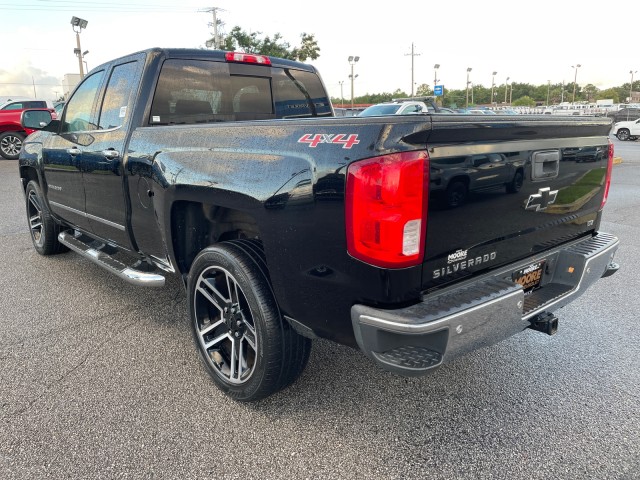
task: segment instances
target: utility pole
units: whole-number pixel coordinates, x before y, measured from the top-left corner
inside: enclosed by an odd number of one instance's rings
[[[504,103],[507,104],[507,100],[508,84],[510,77],[506,77],[505,86],[505,94]]]
[[[493,105],[494,103],[494,98],[495,80],[495,76],[497,73],[497,71],[493,71],[492,74],[492,80],[491,95],[490,104]]]
[[[575,103],[576,88],[577,80],[577,71],[580,66],[581,68],[581,64],[577,64],[576,62],[576,65],[570,67],[574,68],[574,79],[573,92],[572,103]]]
[[[411,53],[407,54],[404,55],[407,56],[411,55],[411,95],[409,96],[413,97],[414,93],[414,57],[416,56],[420,56],[420,54],[414,53],[414,44],[412,41],[411,48]]]
[[[469,74],[472,70],[472,68],[468,66],[467,71],[466,90],[466,103],[465,107],[468,108],[469,104],[469,84],[471,83],[469,79]]]
[[[222,44],[222,34],[218,31],[218,27],[224,26],[223,22],[218,20],[217,15],[217,11],[225,11],[218,7],[209,7],[209,8],[198,11],[200,12],[207,13],[211,13],[213,18],[212,22],[208,23],[208,26],[213,27],[213,38],[205,43],[207,47],[212,47],[217,50],[221,48]]]
[[[344,81],[339,81],[340,88],[341,92],[341,107],[344,108],[344,102],[343,87]]]

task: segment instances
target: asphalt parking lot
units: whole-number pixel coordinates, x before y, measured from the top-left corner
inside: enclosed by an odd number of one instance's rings
[[[427,377],[410,380],[380,371],[356,350],[316,340],[307,369],[294,386],[255,405],[236,404],[217,391],[199,362],[186,320],[185,295],[175,278],[160,290],[127,285],[73,253],[46,258],[36,255],[29,237],[16,161],[0,161],[0,413],[0,479],[206,479],[317,479],[640,479],[640,337],[638,333],[640,230],[640,142],[614,142],[622,163],[614,167],[613,182],[601,229],[617,235],[622,242],[616,257],[622,269],[560,312],[559,333],[552,338],[529,330],[494,346],[459,359]]]

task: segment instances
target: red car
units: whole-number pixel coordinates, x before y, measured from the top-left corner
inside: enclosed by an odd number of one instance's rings
[[[18,158],[24,138],[28,135],[34,131],[25,129],[20,124],[22,112],[26,109],[45,109],[51,111],[55,118],[55,111],[51,106],[49,102],[41,100],[19,100],[15,101],[9,101],[0,107],[0,154],[3,158],[12,160]]]

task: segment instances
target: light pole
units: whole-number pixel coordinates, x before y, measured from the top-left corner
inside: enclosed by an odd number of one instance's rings
[[[341,107],[344,108],[344,102],[343,87],[344,81],[339,81],[340,88],[341,92]]]
[[[83,63],[83,54],[81,49],[80,38],[80,33],[83,29],[87,27],[88,21],[77,17],[73,16],[70,23],[71,23],[73,29],[76,34],[77,47],[74,50],[74,52],[78,57],[80,76],[82,80],[84,78]]]
[[[547,100],[546,105],[549,106],[550,96],[550,80],[548,80],[548,87]]]
[[[571,67],[574,68],[574,77],[573,94],[572,103],[575,103],[576,84],[577,82],[577,71],[580,66],[581,68],[581,64],[577,64],[574,66]]]
[[[512,103],[513,86],[513,81],[512,80],[510,87],[509,104],[511,107]]]
[[[349,56],[348,61],[351,67],[351,72],[350,76],[351,82],[351,104],[352,114],[353,116],[354,104],[354,80],[357,75],[354,78],[354,66],[359,60],[359,56]]]
[[[508,84],[510,77],[506,77],[505,86],[505,97],[504,102],[506,105],[507,101],[507,98]]]
[[[438,78],[437,80],[437,72],[440,66],[440,64],[435,64],[434,67],[434,96],[435,94],[435,88],[439,80]],[[438,103],[437,101],[437,97],[435,97],[436,99],[436,104]]]
[[[492,106],[494,102],[494,96],[495,80],[495,76],[497,73],[497,71],[493,71],[492,74],[492,79],[491,98],[491,102]]]
[[[414,60],[415,56],[419,56],[421,54],[418,54],[414,53],[414,43],[412,43],[411,48],[411,53],[404,55],[406,56],[410,55],[411,57],[411,95],[409,96],[413,97],[414,93]]]
[[[631,77],[630,90],[629,99],[629,103],[632,103],[633,82],[634,74],[635,73],[637,73],[637,71],[630,70]]]
[[[469,74],[472,70],[472,68],[468,66],[467,71],[466,91],[466,106],[468,109],[469,103],[469,86],[470,82],[469,78]]]

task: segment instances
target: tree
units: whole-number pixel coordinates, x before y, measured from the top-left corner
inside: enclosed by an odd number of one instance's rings
[[[320,49],[315,39],[313,34],[301,33],[301,47],[293,49],[294,58],[300,61],[306,61],[307,59],[316,60],[319,56]]]
[[[595,100],[598,90],[595,86],[591,84],[587,84],[583,89],[583,92],[586,97],[587,102],[590,103]]]
[[[222,47],[223,49],[233,51],[239,51],[283,58],[293,60],[305,61],[308,59],[314,60],[318,58],[320,49],[313,34],[301,33],[301,46],[292,48],[290,44],[283,39],[280,33],[276,33],[272,37],[268,36],[261,38],[263,32],[255,32],[247,33],[238,26],[235,26],[225,38]]]
[[[432,91],[431,86],[428,84],[422,84],[417,87],[416,94],[416,96],[429,96],[433,94]]]
[[[525,95],[521,97],[514,101],[513,101],[512,105],[517,106],[526,106],[533,107],[536,105],[536,101],[534,100],[530,97]]]
[[[619,94],[616,88],[611,88],[606,90],[598,92],[597,97],[597,99],[612,99],[614,104],[615,103],[619,103]]]

